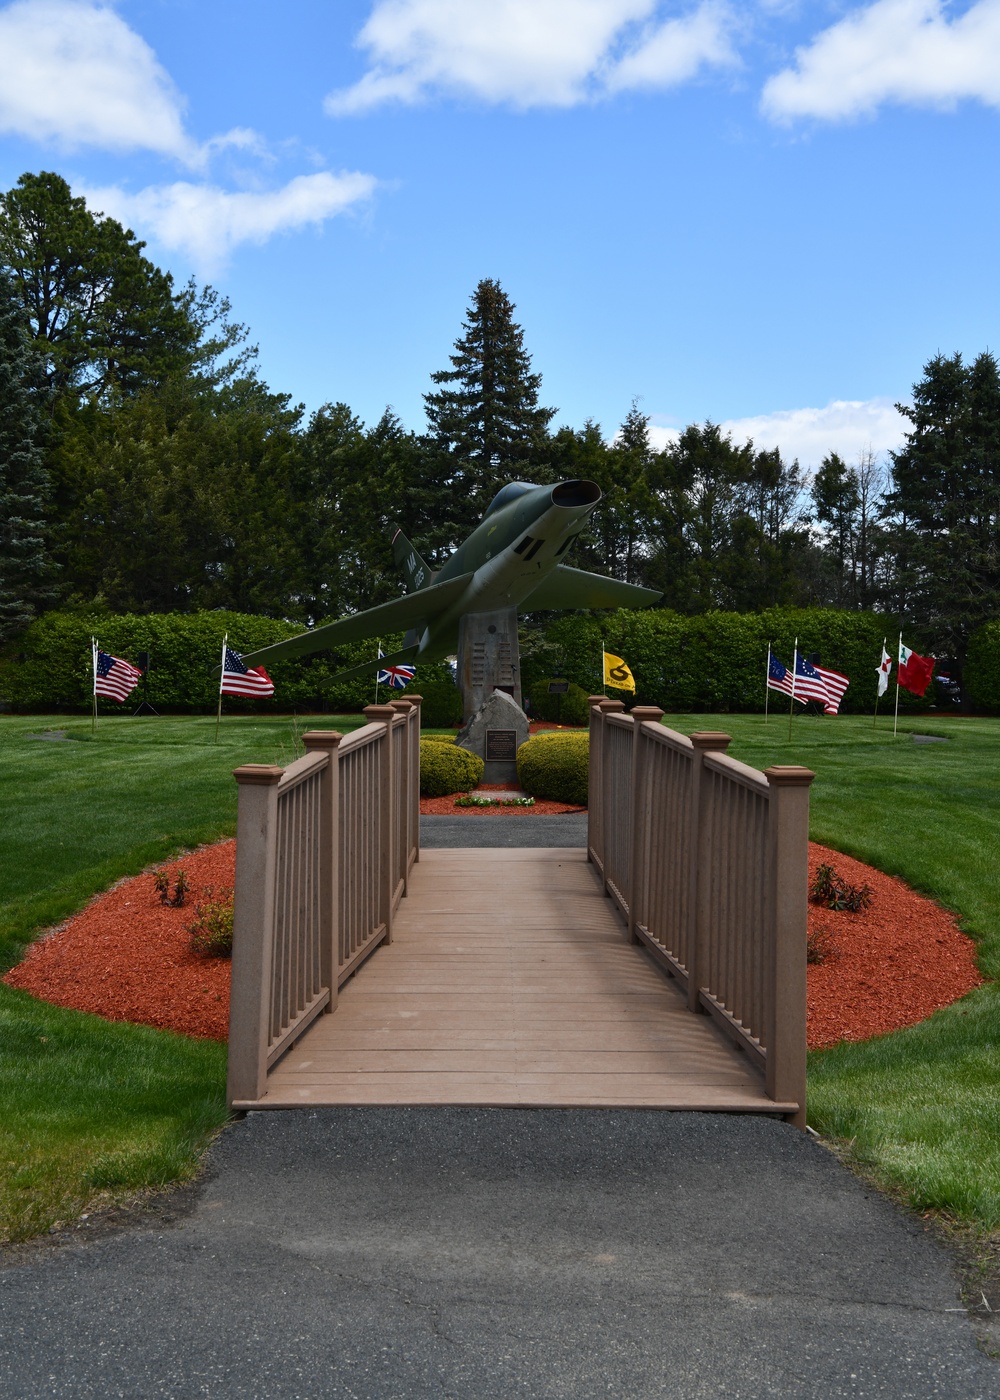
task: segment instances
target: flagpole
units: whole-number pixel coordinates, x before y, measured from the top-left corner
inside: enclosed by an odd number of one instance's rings
[[[379,669],[376,667],[375,688],[374,703],[378,705],[379,677]],[[376,644],[376,660],[381,659],[381,639],[378,637]]]
[[[218,697],[217,716],[217,722],[215,734],[215,743],[217,744],[219,740],[219,729],[221,721],[221,711],[223,687],[225,675],[226,652],[228,637],[228,633],[225,633],[222,647],[222,669],[220,677],[220,684]]]
[[[97,658],[98,646],[96,638],[92,635],[92,661],[93,683],[93,703],[92,732],[96,733],[97,723]]]
[[[769,683],[770,677],[771,645],[768,641],[767,663],[766,665],[765,688],[765,702],[764,723],[766,727],[769,720],[769,693],[770,687]]]
[[[897,674],[895,700],[894,728],[893,733],[895,739],[897,735],[899,698],[899,676],[900,662],[902,647],[902,634],[900,631],[899,638],[899,643],[897,653]]]
[[[795,683],[796,679],[798,654],[797,649],[798,640],[796,636],[793,653],[792,685],[790,697],[788,740],[791,741],[792,735],[792,725],[795,697]]]

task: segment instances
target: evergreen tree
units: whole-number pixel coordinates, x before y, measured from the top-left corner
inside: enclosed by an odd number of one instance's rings
[[[13,279],[45,368],[49,389],[101,398],[110,393],[133,395],[174,374],[185,373],[197,362],[203,330],[217,308],[200,304],[192,289],[176,294],[170,277],[142,256],[143,243],[113,219],[93,214],[82,197],[74,197],[66,181],[52,172],[22,175],[14,188],[0,197],[0,265]]]
[[[513,319],[514,306],[496,280],[484,279],[478,284],[451,361],[452,368],[431,375],[434,383],[443,387],[424,396],[432,440],[446,458],[448,487],[464,505],[465,524],[472,524],[504,481],[527,471],[529,461],[538,460],[555,410],[538,406],[541,374],[532,373],[530,356],[525,349],[523,332]]]
[[[923,379],[914,386],[913,406],[897,405],[913,425],[902,450],[893,454],[891,503],[897,552],[897,603],[903,613],[924,626],[930,641],[949,648],[962,664],[970,631],[1000,610],[1000,372],[995,356],[985,351],[967,366],[960,355],[934,357],[925,367]]]
[[[6,640],[29,622],[38,608],[51,594],[45,518],[49,479],[44,468],[38,361],[31,348],[28,330],[11,280],[0,273],[0,640]]]

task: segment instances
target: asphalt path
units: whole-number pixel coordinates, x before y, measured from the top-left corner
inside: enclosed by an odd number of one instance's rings
[[[421,845],[430,848],[547,847],[586,847],[587,814],[537,815],[528,812],[518,815],[501,815],[471,812],[467,814],[428,816],[420,817]]]
[[[829,1153],[798,1131],[773,1119],[647,1111],[485,1110],[426,1108],[253,1113],[227,1130],[211,1154],[210,1173],[189,1215],[168,1228],[135,1230],[84,1246],[69,1245],[0,1273],[0,1393],[4,1398],[282,1400],[359,1397],[369,1400],[676,1397],[758,1400],[762,1397],[880,1397],[961,1400],[996,1396],[998,1370],[977,1348],[945,1256],[917,1226],[843,1170]]]
[[[918,1223],[852,1176],[820,1144],[780,1121],[761,1117],[645,1111],[359,1108],[251,1114],[228,1127],[212,1149],[203,1182],[116,1233],[66,1231],[49,1247],[27,1250],[0,1269],[0,1396],[5,1400],[196,1400],[347,1400],[534,1400],[759,1399],[767,1397],[983,1400],[1000,1395],[1000,1369],[978,1350],[947,1256]],[[583,845],[580,817],[423,818],[426,845],[486,843]]]

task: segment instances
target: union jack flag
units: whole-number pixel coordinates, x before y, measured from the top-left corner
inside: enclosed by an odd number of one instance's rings
[[[390,666],[378,671],[376,683],[394,688],[402,689],[415,677],[416,666],[406,665]]]

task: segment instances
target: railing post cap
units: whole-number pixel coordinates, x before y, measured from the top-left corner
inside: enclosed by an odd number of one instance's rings
[[[402,697],[388,702],[389,706],[398,713],[407,713],[411,707],[411,700],[407,697]]]
[[[603,712],[608,713],[622,712],[625,708],[624,701],[602,697],[599,702],[598,706]]]
[[[274,785],[279,782],[283,774],[283,768],[273,765],[247,764],[239,767],[233,771],[233,776],[238,784],[251,785]]]
[[[409,701],[411,705],[419,706],[422,703],[423,697],[420,693],[409,693],[405,698]]]
[[[363,712],[366,718],[370,722],[389,722],[394,718],[396,713],[391,704],[379,705],[373,705],[365,706]]]
[[[796,786],[807,787],[814,781],[816,774],[812,771],[802,766],[796,765],[774,765],[763,771],[771,786]]]
[[[587,702],[590,707],[599,705],[608,698],[602,694],[588,696]]]
[[[343,739],[342,733],[338,731],[308,731],[302,735],[302,741],[307,751],[327,749],[328,750],[335,749]]]
[[[637,722],[659,722],[663,717],[665,713],[660,707],[649,705],[651,706],[633,706],[631,713],[633,720]]]
[[[691,744],[697,749],[712,751],[723,751],[727,749],[732,740],[730,735],[721,731],[700,731],[690,734]]]

